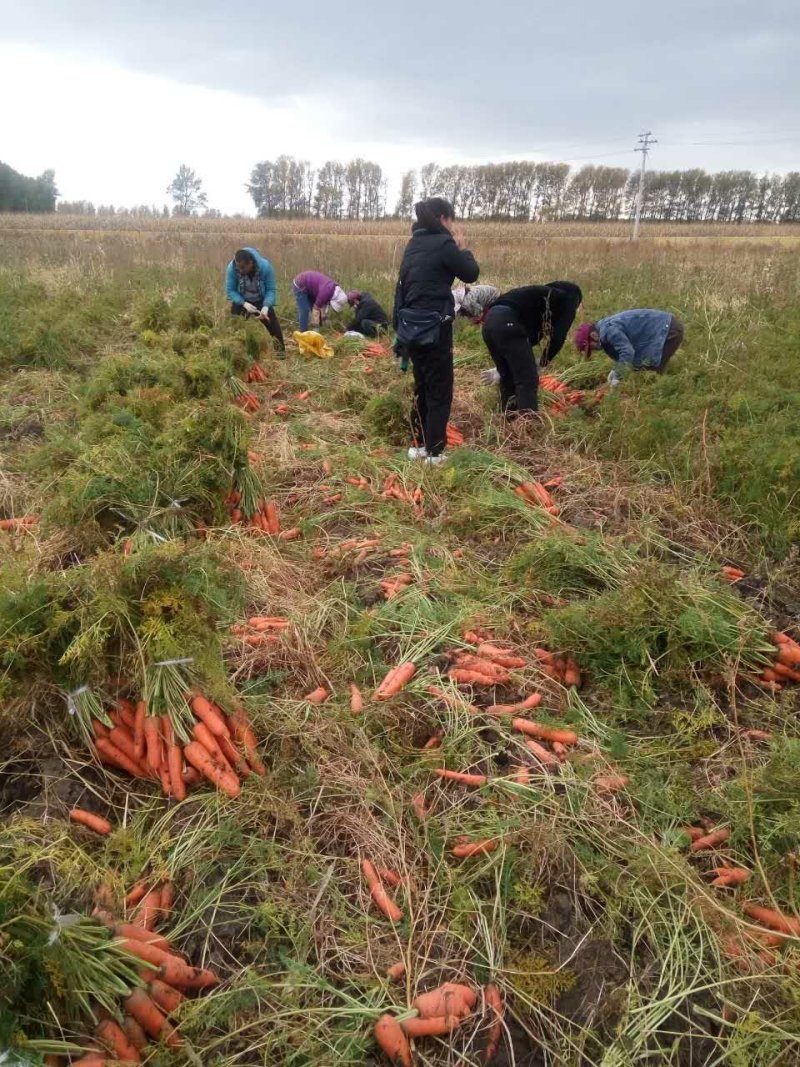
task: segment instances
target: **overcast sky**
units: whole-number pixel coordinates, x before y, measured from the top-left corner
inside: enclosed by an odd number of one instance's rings
[[[253,210],[243,186],[254,163],[286,153],[318,163],[361,155],[378,161],[392,177],[432,159],[445,163],[530,158],[636,166],[633,146],[640,130],[651,129],[659,140],[651,158],[653,167],[742,168],[783,171],[800,169],[800,0],[560,0],[462,0],[446,5],[434,0],[403,0],[395,4],[318,0],[232,3],[219,0],[0,0],[0,160],[29,175],[53,166],[62,197],[123,205],[165,202],[165,188],[182,161],[202,176],[210,204],[226,212]]]

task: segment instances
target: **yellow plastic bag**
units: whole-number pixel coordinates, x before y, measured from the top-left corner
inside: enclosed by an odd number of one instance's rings
[[[301,354],[308,356],[314,356],[327,359],[333,357],[334,351],[332,347],[326,343],[324,337],[319,333],[315,331],[295,331],[292,336],[297,343]]]

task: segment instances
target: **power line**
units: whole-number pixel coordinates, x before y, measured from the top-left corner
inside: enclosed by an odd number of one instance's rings
[[[651,135],[651,130],[638,136],[638,146],[633,150],[641,153],[642,157],[639,182],[639,186],[637,194],[635,216],[632,238],[635,241],[638,237],[644,193],[645,176],[647,156],[651,145],[658,143]]]

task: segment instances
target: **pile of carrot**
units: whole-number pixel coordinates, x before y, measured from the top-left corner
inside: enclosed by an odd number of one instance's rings
[[[246,384],[265,383],[269,380],[262,366],[255,361],[249,368],[246,375],[243,380]]]
[[[405,570],[396,575],[382,580],[381,579],[380,586],[384,599],[389,600],[393,599],[399,595],[404,589],[413,584],[414,580],[413,575]]]
[[[527,667],[529,662],[513,649],[497,646],[491,639],[491,634],[484,630],[467,630],[463,636],[465,643],[475,646],[475,652],[461,649],[449,653],[449,658],[455,665],[448,672],[448,677],[458,685],[469,685],[479,688],[507,684],[511,679],[510,671]],[[580,669],[572,658],[561,656],[534,646],[533,652],[543,673],[566,686],[581,686]]]
[[[513,492],[529,505],[543,508],[553,516],[560,515],[560,510],[550,493],[539,481],[525,481],[516,486]]]
[[[582,683],[582,678],[580,670],[576,662],[573,658],[559,655],[542,648],[536,647],[532,650],[539,663],[539,669],[549,677],[567,687],[580,687]]]
[[[216,704],[199,694],[187,694],[187,699],[196,720],[189,743],[181,745],[176,738],[168,715],[150,716],[144,701],[132,702],[122,697],[108,714],[114,726],[110,729],[96,719],[92,723],[95,736],[95,753],[100,763],[123,770],[135,778],[159,780],[164,794],[179,801],[184,799],[188,789],[206,779],[231,797],[239,796],[242,779],[254,772],[262,777],[267,772],[258,755],[255,735],[243,711],[238,710],[228,715]]]
[[[301,536],[301,530],[297,527],[286,530],[282,530],[277,504],[273,501],[261,501],[258,505],[256,512],[246,520],[240,506],[241,502],[241,496],[240,491],[233,489],[225,499],[225,503],[231,523],[235,525],[245,523],[252,528],[286,541],[293,540]]]
[[[421,487],[417,486],[412,492],[400,484],[399,477],[396,473],[390,473],[384,481],[381,496],[385,499],[395,499],[411,505],[415,517],[422,517],[422,508],[424,501],[424,495]]]
[[[234,402],[246,412],[251,413],[260,410],[260,399],[253,393],[248,391],[241,393],[235,397]]]
[[[463,433],[457,428],[448,422],[446,430],[446,443],[447,447],[457,447],[463,445],[465,440]]]
[[[361,356],[367,358],[376,358],[387,357],[389,353],[388,349],[384,345],[379,342],[371,342],[364,347],[360,353]]]
[[[543,391],[558,397],[550,403],[548,410],[551,415],[563,415],[573,406],[579,405],[584,401],[585,393],[580,390],[571,390],[562,380],[550,375],[540,375],[539,380],[539,388]]]
[[[108,909],[109,901],[104,897],[103,906],[94,908],[93,916],[109,929],[122,948],[138,961],[140,982],[123,1000],[121,1013],[116,1020],[107,1012],[97,1010],[99,1021],[94,1032],[95,1042],[80,1059],[72,1061],[71,1067],[102,1067],[116,1063],[137,1064],[148,1058],[147,1047],[151,1041],[162,1041],[171,1048],[179,1048],[183,1043],[177,1027],[170,1020],[188,994],[217,986],[219,980],[213,971],[191,966],[163,934],[154,932],[155,926],[169,918],[175,890],[170,881],[151,884],[139,882],[125,898],[126,919],[120,920]]]
[[[478,1001],[478,994],[470,985],[446,982],[437,988],[420,994],[412,1000],[411,1007],[417,1014],[399,1022],[392,1014],[384,1014],[375,1024],[374,1031],[377,1044],[394,1067],[411,1067],[412,1061],[409,1039],[422,1039],[428,1037],[447,1037],[467,1022],[473,1014]],[[499,988],[492,982],[484,988],[484,1008],[491,1021],[482,1056],[482,1063],[489,1064],[498,1052],[503,1029],[504,1003]]]
[[[345,478],[346,483],[364,490],[371,490],[371,485],[368,479],[363,476],[349,476]]]
[[[289,627],[289,620],[284,617],[255,615],[248,618],[245,624],[234,624],[231,628],[231,632],[234,636],[241,637],[245,644],[253,648],[260,648],[269,647],[279,644],[281,637]]]
[[[320,559],[341,557],[354,551],[356,555],[353,564],[357,567],[380,548],[381,542],[381,536],[371,536],[364,538],[349,538],[342,541],[337,545],[329,549],[315,548],[312,553],[313,557]]]
[[[775,661],[761,672],[753,681],[764,684],[774,691],[780,691],[786,684],[800,682],[800,644],[783,632],[776,632],[771,635],[771,639],[777,650],[777,656]]]
[[[38,515],[26,515],[21,517],[0,519],[0,531],[28,531],[40,521]]]

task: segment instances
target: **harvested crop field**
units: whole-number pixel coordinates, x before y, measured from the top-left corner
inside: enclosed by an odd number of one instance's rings
[[[374,1032],[418,1065],[793,1065],[800,1045],[800,730],[800,585],[799,274],[794,233],[765,230],[736,237],[665,232],[632,245],[614,231],[479,225],[474,244],[483,278],[502,287],[570,277],[584,289],[586,318],[633,306],[667,308],[686,322],[686,340],[664,376],[635,375],[608,395],[606,358],[579,359],[569,345],[547,371],[540,426],[507,426],[478,374],[490,364],[477,329],[463,321],[456,328],[456,392],[449,463],[436,470],[406,460],[410,387],[386,344],[370,348],[327,329],[333,358],[275,353],[264,329],[229,316],[222,289],[224,266],[239,243],[255,244],[279,269],[279,315],[292,338],[291,276],[316,266],[390,304],[403,228],[314,227],[164,226],[161,232],[20,226],[5,217],[0,262],[0,1042],[8,1064],[73,1064],[91,1047],[110,1062],[236,1067],[387,1064]]]

